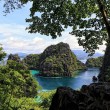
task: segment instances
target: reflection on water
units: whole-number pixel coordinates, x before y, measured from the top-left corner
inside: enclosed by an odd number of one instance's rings
[[[95,68],[90,68],[86,71],[80,72],[79,74],[74,77],[70,78],[72,77],[67,77],[53,78],[47,77],[49,78],[45,77],[36,77],[36,78],[41,86],[42,86],[43,90],[51,90],[55,89],[60,86],[65,86],[70,87],[74,89],[78,89],[81,88],[82,85],[87,85],[91,83],[92,83],[92,78],[93,76],[97,76],[99,73],[99,69]]]

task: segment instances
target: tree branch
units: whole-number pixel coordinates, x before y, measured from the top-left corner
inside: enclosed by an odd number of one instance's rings
[[[110,25],[108,20],[107,11],[105,9],[104,4],[100,1],[102,0],[97,0],[98,5],[103,18],[104,22],[105,23],[108,34],[108,35],[110,39]]]

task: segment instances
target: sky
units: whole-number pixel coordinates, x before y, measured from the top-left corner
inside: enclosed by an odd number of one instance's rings
[[[31,34],[26,30],[25,29],[28,25],[29,24],[25,22],[26,17],[27,18],[29,18],[29,9],[31,6],[31,4],[27,4],[26,6],[21,9],[15,10],[15,11],[11,13],[6,16],[4,16],[3,9],[4,11],[2,4],[0,4],[0,44],[2,44],[2,46],[5,52],[10,53],[20,53],[18,52],[25,53],[39,53],[43,52],[44,49],[50,45],[56,44],[60,42],[68,43],[69,44],[71,49],[74,50],[83,50],[82,46],[79,46],[77,40],[75,36],[69,34],[70,30],[71,29],[69,29],[62,33],[62,37],[58,37],[57,39],[53,39],[49,36],[41,35],[37,33],[35,34]],[[105,46],[103,44],[98,51],[97,49],[98,52],[103,53],[103,51],[105,48]]]

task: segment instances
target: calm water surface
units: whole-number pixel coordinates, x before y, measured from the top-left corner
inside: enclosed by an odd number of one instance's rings
[[[42,87],[44,91],[47,90],[51,90],[55,89],[60,86],[65,86],[70,87],[74,89],[80,89],[82,85],[90,85],[88,84],[92,83],[92,78],[93,76],[97,76],[99,73],[99,69],[97,68],[90,68],[86,71],[80,72],[74,77],[63,77],[55,78],[47,77],[49,78],[45,77],[35,77],[36,79]],[[31,72],[34,76],[34,74],[39,74],[39,72],[34,70],[31,70]]]

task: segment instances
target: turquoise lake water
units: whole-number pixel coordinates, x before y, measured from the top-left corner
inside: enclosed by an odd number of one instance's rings
[[[39,74],[39,71],[34,70],[30,70],[30,71],[32,75]]]
[[[78,73],[75,77],[57,77],[59,78],[53,77],[55,78],[49,77],[35,77],[36,79],[42,87],[44,91],[47,90],[53,90],[60,86],[65,86],[70,87],[74,89],[80,89],[82,85],[90,85],[88,84],[92,83],[92,78],[93,76],[97,76],[99,73],[99,69],[97,68],[90,68],[86,71],[83,71]],[[31,72],[33,75],[38,74],[39,74],[39,71],[31,70]]]

